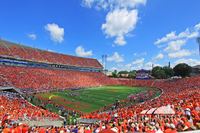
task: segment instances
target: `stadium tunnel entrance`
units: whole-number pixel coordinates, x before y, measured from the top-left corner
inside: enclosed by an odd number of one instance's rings
[[[0,91],[5,91],[17,93],[22,94],[19,90],[14,87],[0,87]]]

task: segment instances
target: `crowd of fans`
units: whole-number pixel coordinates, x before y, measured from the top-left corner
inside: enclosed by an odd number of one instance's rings
[[[12,92],[0,91],[0,116],[2,131],[4,133],[25,133],[29,132],[38,133],[66,133],[70,132],[79,133],[90,133],[94,132],[96,133],[103,132],[107,133],[111,132],[116,133],[132,133],[136,132],[159,133],[175,133],[179,131],[187,131],[200,129],[200,76],[174,80],[169,81],[143,80],[119,79],[114,79],[106,77],[102,72],[86,72],[67,70],[58,70],[26,67],[8,66],[0,65],[0,87],[13,86],[19,88],[26,94],[30,92],[36,92],[58,90],[58,89],[62,90],[72,88],[80,88],[97,86],[110,85],[144,86],[158,88],[162,90],[161,96],[150,101],[148,97],[152,95],[151,91],[147,93],[147,95],[142,94],[138,96],[131,96],[130,100],[136,100],[143,95],[145,100],[138,103],[127,107],[120,106],[120,101],[117,109],[106,111],[99,111],[88,114],[84,114],[80,117],[83,119],[99,120],[99,122],[91,124],[85,124],[65,125],[62,127],[45,127],[29,126],[17,121],[30,120],[38,120],[49,118],[47,119],[55,120],[59,119],[59,116],[39,107],[34,106],[21,97],[20,95]],[[101,66],[97,60],[93,59],[83,58],[65,55],[32,48],[14,44],[4,41],[0,41],[0,55],[3,56],[40,62],[44,62],[69,65],[74,66],[89,67],[100,68]],[[147,113],[153,108],[157,108],[164,106],[172,108],[175,112],[175,114],[166,114],[142,113],[145,109]]]
[[[5,123],[3,132],[8,132],[16,129],[22,130],[26,130],[30,132],[37,132],[46,133],[61,132],[89,133],[96,132],[94,133],[103,132],[129,133],[136,132],[159,133],[175,133],[179,131],[186,131],[200,129],[200,76],[196,76],[198,77],[194,77],[170,81],[159,81],[155,82],[149,81],[145,81],[144,85],[140,83],[144,81],[134,80],[136,81],[119,80],[118,83],[124,82],[128,85],[133,85],[131,84],[138,85],[147,86],[159,88],[163,91],[162,95],[158,98],[133,105],[128,107],[120,108],[112,111],[99,113],[95,112],[90,114],[84,115],[80,118],[87,119],[96,119],[100,120],[100,122],[92,124],[83,125],[79,124],[60,127],[28,127],[28,125],[13,123],[15,124],[8,125]],[[57,116],[45,110],[33,106],[29,104],[24,100],[12,94],[7,93],[3,92],[0,96],[1,105],[3,105],[0,117],[4,120],[6,112],[10,113],[9,118],[16,119],[24,118],[28,117],[29,118],[45,117],[49,117],[57,118]],[[140,114],[144,110],[149,110],[152,108],[157,108],[162,106],[170,106],[175,112],[175,114],[152,114]]]
[[[44,62],[58,64],[62,64],[74,66],[87,67],[91,67],[100,68],[102,67],[100,63],[95,59],[85,58],[77,57],[68,55],[60,54],[48,51],[38,49],[16,44],[6,41],[0,40],[0,55],[15,58],[29,60],[38,62]]]
[[[21,97],[18,93],[3,91],[1,91],[0,94],[0,118],[7,117],[9,117],[9,119],[14,121],[21,120],[21,121],[28,120],[40,120],[44,118],[47,118],[53,120],[59,119],[59,116],[55,114],[50,112],[47,110],[42,109],[39,107],[33,106],[33,105],[29,103]]]
[[[14,66],[6,66],[0,65],[0,75],[4,75],[4,79],[9,79],[9,81],[14,87],[23,89],[27,89],[31,88],[39,91],[40,90],[42,91],[47,90],[58,89],[75,88],[88,87],[95,86],[99,86],[107,84],[109,84],[109,78],[106,77],[103,73],[99,72],[84,72],[76,71],[64,70],[66,71],[60,70],[56,70],[37,68],[18,67]],[[7,84],[6,82],[3,83]]]
[[[64,70],[55,70],[51,69],[35,68],[28,67],[8,66],[0,65],[0,85],[3,86],[13,86],[17,88],[23,89],[23,90],[28,92],[34,90],[39,92],[42,91],[48,91],[58,89],[63,90],[65,89],[90,87],[106,85],[120,85],[139,86],[146,86],[150,87],[154,84],[154,80],[140,80],[120,79],[108,78],[107,76],[100,72],[85,72],[68,70],[62,71]]]
[[[117,110],[107,113],[103,113],[99,114],[95,113],[83,116],[83,118],[95,119],[96,118],[101,119],[103,124],[107,126],[112,129],[112,128],[116,129],[120,132],[155,132],[174,133],[178,131],[185,131],[199,129],[200,127],[200,77],[195,77],[191,78],[182,79],[177,81],[157,82],[154,85],[154,87],[160,88],[163,90],[163,94],[159,98],[152,100],[147,101],[141,104],[137,104],[133,106],[126,108],[121,108]],[[175,114],[171,115],[172,114],[166,115],[162,114],[158,115],[151,114],[140,114],[144,110],[149,110],[152,108],[157,108],[163,106],[169,106],[175,110]]]

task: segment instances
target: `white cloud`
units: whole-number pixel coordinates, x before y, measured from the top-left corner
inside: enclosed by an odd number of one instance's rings
[[[186,28],[186,30],[182,32],[181,32],[178,34],[177,35],[175,31],[174,31],[167,34],[163,37],[154,42],[155,45],[160,45],[158,44],[166,43],[170,41],[182,39],[186,40],[191,39],[198,37],[199,33],[197,30],[199,30],[200,26],[200,24],[195,25],[194,27],[190,28]]]
[[[159,53],[155,58],[154,56],[154,60],[160,60],[164,58],[164,55],[161,53]]]
[[[183,45],[185,45],[186,41],[184,40],[175,40],[177,41],[172,41],[168,43],[168,46],[163,50],[166,51],[176,51],[180,50]]]
[[[83,0],[82,3],[82,5],[86,7],[91,8],[93,4],[95,1],[93,0]]]
[[[192,55],[192,52],[188,51],[190,50],[183,49],[172,53],[168,53],[169,58],[180,58]]]
[[[109,70],[114,71],[115,70],[120,71],[117,67],[113,67]]]
[[[114,42],[116,45],[123,46],[127,43],[126,42],[125,36],[130,37],[130,32],[134,30],[138,20],[138,12],[137,7],[140,5],[146,5],[147,1],[148,0],[82,0],[82,6],[90,8],[94,8],[98,10],[102,10],[101,9],[108,11],[108,13],[106,16],[106,22],[102,24],[101,28],[107,37],[111,37],[109,38],[115,37],[115,41]]]
[[[108,10],[110,6],[108,2],[105,0],[101,0],[93,2],[93,6],[96,10],[100,11],[99,10],[103,9],[104,10]]]
[[[145,69],[150,70],[152,68],[153,62],[150,61],[150,62],[145,63],[144,67],[142,68]]]
[[[133,8],[139,5],[145,5],[147,1],[148,0],[120,0],[121,6],[121,7],[125,7],[126,9],[126,7]]]
[[[33,34],[29,34],[27,35],[30,39],[35,40],[37,39],[37,35],[32,33]]]
[[[126,68],[129,70],[131,70],[132,64],[126,64],[125,67]]]
[[[162,37],[162,38],[157,40],[155,43],[157,45],[161,43],[164,43],[169,41],[170,40],[176,39],[176,32],[174,31],[169,33],[164,37]]]
[[[112,61],[117,63],[122,62],[124,61],[123,56],[118,53],[119,52],[114,52],[114,54],[113,55],[108,57],[107,60],[108,61],[112,62],[110,61]]]
[[[157,64],[150,61],[145,63],[144,61],[146,60],[143,58],[140,59],[138,59],[132,62],[132,66],[131,69],[134,70],[144,69],[148,70],[152,69],[152,65],[154,64],[154,66],[160,66],[160,64]]]
[[[140,5],[145,5],[147,1],[148,0],[82,0],[82,5],[85,7],[91,8],[92,6],[99,10],[101,9],[105,9],[104,10],[106,9],[109,10],[120,9],[124,8],[131,9],[135,8]]]
[[[200,23],[195,25],[195,30],[198,30],[196,31],[200,30]]]
[[[181,58],[193,55],[193,54],[197,54],[195,53],[197,52],[191,49],[183,49],[183,46],[187,44],[187,42],[191,40],[192,39],[194,39],[199,36],[199,31],[200,23],[192,27],[188,28],[187,28],[183,31],[179,33],[176,33],[176,31],[171,32],[167,34],[163,37],[154,42],[154,44],[161,48],[163,48],[163,51],[165,51],[170,59],[173,58]],[[160,44],[164,44],[165,45],[160,45]],[[163,47],[160,47],[161,46]]]
[[[92,50],[88,51],[84,51],[86,50],[81,46],[78,46],[75,51],[76,55],[79,56],[86,57],[94,55],[93,54]]]
[[[129,71],[134,70],[132,68],[132,64],[118,64],[113,67],[111,67],[111,70],[114,71],[114,70],[121,71],[125,70]]]
[[[188,65],[193,66],[200,65],[200,60],[194,59],[186,59],[182,58],[184,59],[180,59],[176,61],[175,60],[175,64],[183,63],[187,63]]]
[[[183,38],[190,39],[194,38],[198,36],[198,32],[196,31],[190,31],[188,27],[184,32],[178,33],[180,34],[176,37],[179,38]]]
[[[132,70],[139,70],[141,69],[150,70],[152,69],[152,65],[155,66],[161,66],[160,64],[150,61],[145,63],[145,59],[143,58],[139,58],[141,59],[137,59],[132,62],[133,63],[123,64],[118,64],[113,67],[111,67],[111,70],[116,70],[120,71],[125,70],[131,71]]]
[[[122,46],[126,44],[126,41],[125,41],[123,36],[118,36],[115,41],[114,43],[120,45],[118,46]]]
[[[131,70],[137,70],[145,68],[144,67],[144,63],[145,59],[143,58],[139,58],[141,59],[137,59],[135,60],[131,63],[125,65],[124,68]]]
[[[188,34],[188,39],[192,39],[198,37],[199,36],[199,32],[195,32],[197,31],[193,32],[189,35]]]
[[[157,45],[161,43],[164,43],[177,38],[176,34],[173,30],[173,32],[169,33],[164,37],[162,37],[162,38],[157,40],[155,43]]]
[[[106,17],[106,21],[103,25],[102,23],[102,29],[107,36],[110,37],[116,37],[115,44],[120,45],[122,45],[121,46],[126,44],[126,41],[124,40],[124,36],[130,32],[134,30],[138,20],[138,11],[136,10],[132,10],[128,11],[127,9],[116,9],[116,10],[109,12]]]
[[[143,69],[150,70],[152,69],[152,66],[155,66],[153,67],[158,66],[162,66],[160,64],[154,63],[150,61],[146,63],[145,63],[143,67]]]
[[[52,24],[48,24],[45,26],[45,30],[46,30],[50,33],[51,39],[55,42],[62,43],[64,40],[64,28],[58,26],[57,24],[53,23]]]
[[[140,58],[142,59],[137,59],[132,62],[133,65],[143,65],[144,63],[144,58]]]

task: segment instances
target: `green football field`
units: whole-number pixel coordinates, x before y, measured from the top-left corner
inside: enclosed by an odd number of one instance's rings
[[[98,87],[88,88],[76,90],[66,90],[61,92],[57,92],[45,93],[37,94],[36,97],[42,100],[50,100],[55,104],[64,106],[67,108],[76,110],[86,113],[92,112],[100,109],[105,106],[111,105],[112,104],[117,100],[121,100],[125,99],[131,94],[135,94],[149,90],[147,89],[149,88],[141,87],[137,87],[117,86],[104,86],[102,87]],[[49,108],[51,108],[50,105]]]

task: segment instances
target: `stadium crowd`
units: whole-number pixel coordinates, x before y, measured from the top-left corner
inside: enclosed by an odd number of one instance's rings
[[[9,118],[9,119],[14,121],[19,120],[40,120],[44,118],[48,118],[52,120],[60,119],[59,118],[59,116],[55,114],[48,111],[32,105],[22,98],[18,93],[3,91],[1,91],[0,94],[0,117],[3,118]]]
[[[58,89],[62,90],[70,88],[79,88],[90,87],[106,85],[119,85],[138,86],[146,86],[150,87],[154,84],[154,80],[138,80],[122,79],[108,78],[107,76],[100,72],[85,72],[68,70],[62,71],[64,70],[57,70],[38,68],[24,67],[12,66],[8,66],[0,65],[0,85],[3,86],[13,86],[17,88],[23,89],[25,91],[29,92],[30,90],[38,92],[45,91],[49,91],[53,90]]]
[[[151,91],[148,92],[147,96],[143,95],[138,95],[144,97],[145,101],[126,107],[120,106],[121,102],[119,102],[119,106],[113,110],[107,111],[99,111],[88,114],[82,114],[81,119],[100,120],[96,123],[90,124],[84,124],[76,123],[73,125],[64,125],[61,127],[46,127],[30,126],[20,122],[24,120],[35,120],[39,121],[43,119],[49,119],[53,121],[59,119],[59,116],[39,107],[34,106],[21,97],[20,95],[12,92],[0,91],[0,116],[2,131],[4,133],[71,133],[69,132],[78,133],[132,133],[137,132],[144,133],[142,132],[153,133],[173,133],[200,129],[200,76],[193,77],[169,81],[143,80],[115,79],[109,78],[100,72],[85,72],[68,70],[50,69],[16,66],[11,66],[0,65],[0,86],[13,86],[22,90],[24,94],[35,92],[58,90],[58,89],[62,90],[72,88],[80,88],[107,85],[116,85],[139,86],[153,87],[162,89],[162,95],[152,100],[146,99],[145,98],[151,96]],[[0,53],[1,57],[6,57],[24,60],[66,65],[82,67],[102,68],[101,64],[95,59],[82,58],[55,53],[19,45],[4,41],[0,41]],[[174,110],[174,113],[165,112],[156,114],[156,109],[151,109],[161,107],[164,106],[169,107]]]
[[[161,88],[163,90],[163,94],[160,97],[153,100],[149,100],[129,107],[123,108],[119,108],[115,110],[108,112],[96,112],[82,116],[82,118],[93,119],[98,119],[102,121],[96,124],[80,125],[82,124],[63,126],[65,127],[28,127],[28,125],[22,124],[11,124],[5,123],[3,133],[11,132],[11,130],[19,129],[20,131],[24,129],[24,131],[44,133],[46,132],[50,133],[57,132],[73,132],[77,133],[108,132],[108,130],[119,133],[145,132],[150,133],[175,133],[179,131],[187,131],[191,130],[200,129],[200,77],[194,77],[182,79],[175,81],[155,82],[153,85],[149,83],[153,87]],[[42,116],[46,117],[49,115],[54,118],[53,114],[38,108],[32,106],[27,103],[22,99],[12,95],[3,93],[1,95],[1,103],[5,110],[1,111],[1,115],[3,123],[4,121],[6,112],[10,112],[10,118],[16,119],[23,118],[23,114],[28,114],[25,116],[36,118]],[[170,106],[175,112],[175,114],[152,114],[140,114],[144,110],[149,110],[152,108],[157,108],[162,106]],[[30,113],[27,112],[34,112]]]
[[[192,78],[188,78],[179,80],[177,81],[157,82],[153,85],[158,88],[162,88],[163,94],[159,98],[152,100],[147,101],[141,104],[139,104],[126,108],[121,108],[112,112],[99,114],[95,113],[88,115],[83,116],[83,118],[88,118],[92,119],[97,118],[102,120],[104,124],[109,125],[112,123],[111,125],[120,132],[156,132],[173,133],[179,131],[185,131],[199,129],[200,127],[200,90],[199,92],[200,86],[200,77],[194,77]],[[152,113],[153,114],[140,114],[144,110],[149,110],[153,108],[157,108],[163,106],[171,106],[175,110],[175,114],[170,114],[166,115],[162,114],[157,115]]]
[[[56,89],[79,88],[86,87],[99,86],[109,84],[109,78],[104,75],[103,73],[99,72],[85,72],[75,71],[65,70],[67,71],[60,70],[56,70],[37,68],[18,67],[14,66],[6,66],[0,65],[0,75],[4,75],[3,79],[1,80],[3,83],[0,84],[8,84],[7,82],[3,82],[3,81],[8,80],[10,85],[11,84],[17,88],[25,89],[29,89],[31,88],[36,90],[34,91],[40,91]],[[3,85],[1,86],[5,86],[7,85]]]
[[[43,50],[38,49],[16,44],[6,41],[0,40],[0,55],[4,55],[3,56],[15,58],[22,59],[39,62],[53,63],[56,64],[62,64],[74,66],[89,67],[101,68],[101,65],[96,59],[84,58],[73,56],[61,54]]]
[[[105,111],[99,111],[88,114],[82,114],[81,118],[91,120],[99,120],[98,122],[91,124],[84,124],[76,123],[73,125],[64,125],[61,127],[53,127],[55,126],[48,127],[30,126],[20,121],[27,120],[35,120],[40,121],[43,119],[48,119],[52,121],[60,119],[58,115],[36,106],[32,105],[17,93],[5,91],[0,91],[0,117],[2,133],[71,133],[69,132],[78,133],[132,133],[137,132],[144,133],[142,132],[153,133],[173,133],[200,129],[200,76],[181,79],[169,81],[145,80],[115,79],[109,78],[100,72],[85,72],[68,70],[50,69],[16,66],[11,66],[0,65],[0,87],[12,86],[20,89],[24,94],[31,95],[29,93],[45,91],[60,90],[75,88],[80,88],[107,85],[116,85],[139,86],[154,87],[162,90],[161,96],[151,100],[152,99],[147,99],[152,96],[152,92],[150,91],[146,94],[142,94],[130,97],[130,101],[137,100],[140,102],[127,107],[120,106],[125,103],[120,102],[116,109]],[[99,68],[103,68],[97,60],[93,59],[70,56],[37,49],[0,40],[0,54],[2,58],[10,58],[20,60],[32,61],[74,66],[80,67]],[[175,113],[164,112],[162,109],[160,113],[156,113],[157,109],[164,106],[171,108]],[[139,98],[143,99],[141,102]]]

